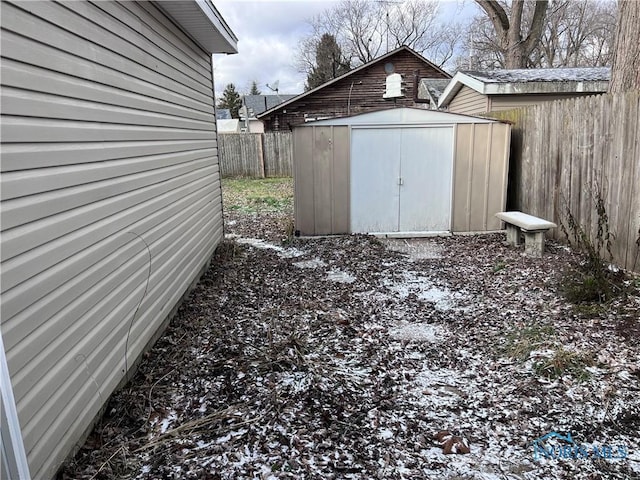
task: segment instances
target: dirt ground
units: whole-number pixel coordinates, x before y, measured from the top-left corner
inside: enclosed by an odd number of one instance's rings
[[[521,249],[505,247],[503,235],[461,236],[415,240],[380,240],[362,235],[315,239],[291,239],[291,205],[278,209],[225,208],[226,240],[218,249],[212,265],[156,346],[147,354],[132,382],[111,397],[106,413],[74,460],[66,466],[60,478],[213,479],[573,479],[640,478],[640,298],[637,279],[628,280],[629,292],[609,305],[571,306],[559,292],[560,275],[576,257],[568,248],[551,242],[543,259],[526,258]],[[464,450],[467,444],[471,453],[445,454],[445,450]]]

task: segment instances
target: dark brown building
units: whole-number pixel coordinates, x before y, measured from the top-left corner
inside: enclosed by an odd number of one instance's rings
[[[435,78],[450,79],[450,75],[408,47],[402,46],[335,79],[280,104],[260,114],[258,118],[264,122],[265,131],[290,130],[293,126],[314,120],[339,117],[399,106],[415,106],[419,104],[428,108],[429,99],[418,99],[418,86],[420,78]],[[404,97],[392,99],[384,99],[387,75],[394,73],[401,74],[405,83]]]

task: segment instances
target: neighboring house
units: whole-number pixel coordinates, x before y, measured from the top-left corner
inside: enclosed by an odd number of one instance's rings
[[[264,133],[264,123],[256,118],[261,113],[297,96],[290,94],[276,94],[274,95],[246,95],[242,96],[242,107],[240,111],[241,120],[243,120],[242,131],[249,133]]]
[[[217,119],[217,131],[219,134],[234,133],[241,133],[241,121],[238,119]]]
[[[230,109],[220,108],[216,108],[216,118],[217,120],[221,120],[232,119]]]
[[[296,97],[298,95],[290,94],[272,94],[270,95],[245,95],[241,97],[242,103],[247,109],[249,118],[255,118],[265,111],[275,107],[286,101]]]
[[[189,289],[207,267],[223,233],[212,72],[212,53],[237,53],[237,39],[210,0],[185,1],[3,2],[0,26],[2,31],[1,206],[1,330],[0,355],[2,404],[1,435],[1,478],[50,479],[84,438],[114,390],[127,381],[143,351],[157,339]],[[2,365],[5,351],[8,370]]]
[[[422,78],[420,82],[418,94],[418,99],[425,99],[428,101],[429,109],[437,110],[440,97],[448,85],[449,85],[450,79],[433,78]]]
[[[402,106],[427,106],[428,99],[418,97],[418,80],[423,77],[449,79],[450,75],[408,47],[402,46],[345,74],[268,110],[256,116],[264,122],[266,131],[286,130],[309,121],[346,116],[377,110]],[[402,75],[405,86],[405,97],[394,99],[384,99],[387,76],[394,73]]]
[[[607,91],[611,72],[609,67],[595,67],[593,68],[564,68],[475,71],[461,71],[455,74],[439,99],[439,107],[455,113],[478,114],[534,105],[542,102],[603,93]]]

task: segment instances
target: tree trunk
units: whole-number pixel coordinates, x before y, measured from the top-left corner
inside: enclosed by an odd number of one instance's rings
[[[538,0],[535,5],[532,21],[525,38],[523,38],[522,24],[525,0],[512,0],[510,18],[501,4],[496,0],[475,0],[478,4],[487,14],[493,25],[503,54],[504,66],[508,69],[526,68],[530,56],[540,41],[542,35],[548,2],[548,0]]]
[[[619,0],[618,18],[616,32],[616,36],[613,60],[612,74],[609,88],[609,92],[616,93],[635,89],[640,90],[640,2],[637,0]]]

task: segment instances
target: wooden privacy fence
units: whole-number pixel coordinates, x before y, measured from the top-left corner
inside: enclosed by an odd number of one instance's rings
[[[595,195],[598,190],[603,194],[610,230],[615,236],[612,247],[613,262],[630,270],[640,271],[640,91],[622,94],[593,96],[550,102],[526,108],[494,113],[493,116],[513,122],[509,201],[510,207],[566,225],[567,211],[571,213],[594,241],[598,225]],[[551,234],[558,238],[563,236],[559,227]]]
[[[254,134],[249,133],[233,134],[218,134],[218,151],[222,177],[232,177],[236,176],[256,178],[292,176],[292,134],[288,132],[272,132],[274,133]]]

